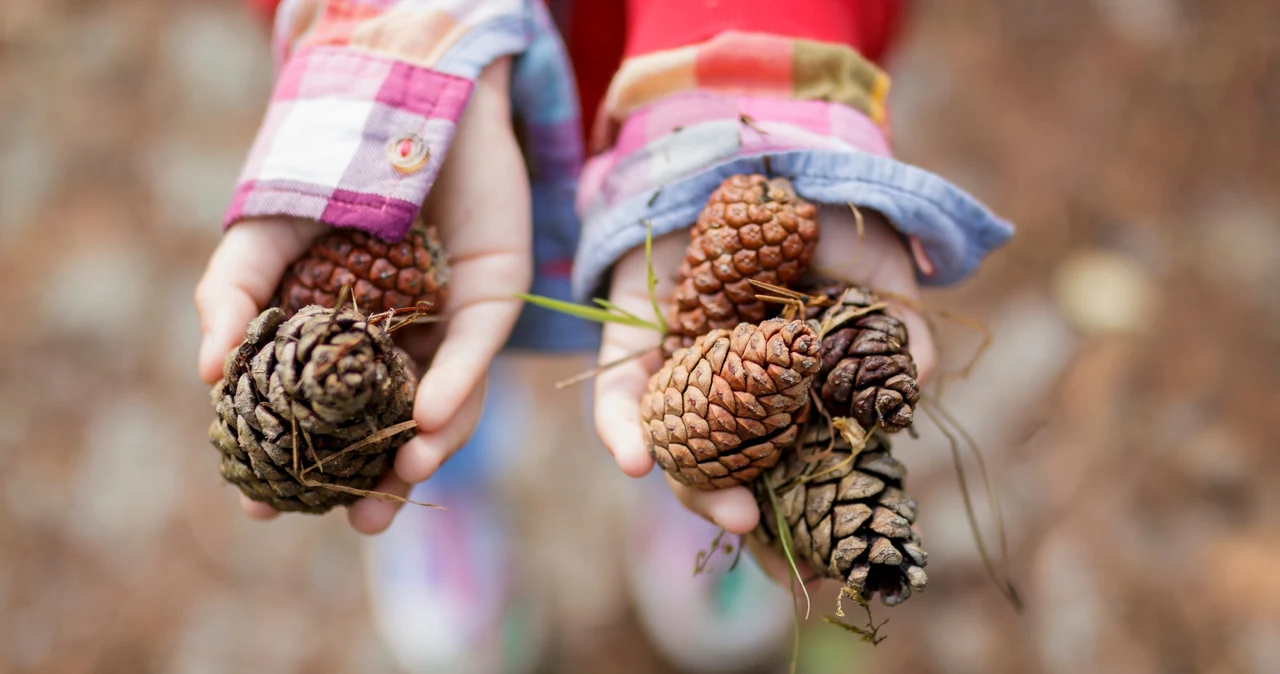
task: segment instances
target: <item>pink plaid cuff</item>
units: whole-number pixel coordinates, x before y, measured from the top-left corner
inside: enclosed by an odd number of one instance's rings
[[[236,193],[224,221],[224,227],[249,217],[292,216],[318,220],[334,226],[355,227],[394,241],[407,232],[437,174],[474,85],[469,79],[346,47],[316,46],[294,53],[279,76],[268,112],[243,170]]]

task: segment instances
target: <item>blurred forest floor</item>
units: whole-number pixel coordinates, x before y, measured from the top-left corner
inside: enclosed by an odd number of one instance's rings
[[[1263,0],[934,0],[919,2],[908,37],[892,61],[894,134],[900,157],[955,180],[1018,225],[1018,234],[969,284],[928,294],[928,303],[984,321],[996,338],[970,379],[950,385],[945,400],[983,446],[997,476],[1010,533],[1010,553],[1029,608],[1018,618],[985,578],[964,518],[945,440],[925,424],[919,442],[901,442],[931,559],[929,592],[889,612],[888,640],[872,650],[825,626],[808,629],[802,670],[809,673],[1280,672],[1280,415],[1280,3]],[[211,413],[193,368],[199,333],[191,295],[270,88],[270,63],[264,32],[232,1],[6,0],[0,4],[0,311],[12,318],[0,325],[0,642],[0,673],[396,672],[368,622],[358,538],[339,517],[254,524],[241,517],[204,437]],[[579,507],[626,488],[583,423],[566,437],[563,424],[579,409],[580,394],[546,394],[559,443],[533,442],[516,499],[543,524],[525,532],[533,570],[564,598],[556,605],[554,671],[670,672],[636,634],[618,573],[620,549],[610,521],[583,527]],[[939,319],[948,364],[956,368],[980,342],[973,330]],[[582,366],[564,358],[527,362],[525,378],[550,382]]]

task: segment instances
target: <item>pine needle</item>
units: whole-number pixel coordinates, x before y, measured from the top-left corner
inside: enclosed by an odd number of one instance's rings
[[[361,440],[348,446],[337,452],[317,461],[315,465],[304,470],[304,475],[314,469],[319,469],[323,472],[324,463],[332,460],[398,434],[406,430],[416,428],[418,422],[410,420],[378,430]]]
[[[782,515],[773,486],[766,480],[760,481],[764,486],[773,508],[779,532],[779,536],[785,556],[796,580],[800,581],[800,586],[805,597],[806,605],[805,620],[809,617],[811,606],[811,600],[795,562],[790,532]]]
[[[852,267],[859,260],[864,250],[865,228],[865,222],[861,210],[851,202],[845,202],[854,215],[858,246],[855,248],[854,253],[847,266]]]
[[[635,359],[640,358],[659,348],[658,346],[652,346],[626,355],[612,361],[597,366],[556,383],[555,388],[559,390],[572,386],[595,377],[610,369]]]
[[[303,480],[303,485],[312,488],[321,488],[373,499],[442,510],[447,509],[440,505],[416,501],[388,493],[361,489],[340,485]]]
[[[1008,576],[1009,558],[1006,530],[998,493],[993,484],[985,458],[978,444],[963,426],[936,400],[931,399],[928,404],[955,429],[970,449],[978,465],[984,488],[988,496],[988,503],[995,527],[1002,565],[1005,569],[1005,581],[1016,600],[1014,604],[1021,612],[1021,600],[1016,588]]]
[[[354,298],[352,290],[352,285],[349,283],[345,283],[340,290],[338,298],[325,329],[326,332],[334,327],[337,321],[337,317],[346,301],[350,299],[354,307]]]
[[[937,387],[940,398],[947,384],[956,380],[968,379],[993,342],[994,337],[991,331],[982,323],[978,320],[943,310],[934,310],[938,315],[953,322],[977,331],[982,337],[982,342],[962,368],[958,371],[945,373],[939,377]]]
[[[926,405],[923,400],[919,406],[935,424],[948,440],[967,518],[975,539],[985,571],[990,579],[995,583],[1002,594],[1018,612],[1022,612],[1023,604],[1019,593],[1011,580],[1007,575],[998,571],[988,551],[977,520],[963,466],[963,462],[958,441],[932,410],[932,404]]]

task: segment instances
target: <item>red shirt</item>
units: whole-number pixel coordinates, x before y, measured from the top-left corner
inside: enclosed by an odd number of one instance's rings
[[[724,31],[755,32],[850,45],[872,61],[881,61],[897,36],[906,0],[690,0],[568,0],[567,25],[561,26],[578,84],[583,123],[588,126],[595,120],[597,108],[623,58],[700,43]],[[280,0],[244,0],[264,21],[271,21]]]

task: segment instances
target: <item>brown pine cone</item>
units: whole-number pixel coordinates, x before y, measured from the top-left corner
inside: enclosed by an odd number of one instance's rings
[[[742,322],[733,331],[715,330],[697,339],[691,347],[677,351],[651,379],[640,405],[641,420],[650,454],[676,480],[699,489],[710,490],[745,484],[779,461],[782,450],[794,444],[798,435],[797,417],[807,409],[810,383],[819,366],[820,339],[804,321],[788,321],[778,318],[755,325]]]
[[[850,446],[843,438],[837,438],[834,450],[818,463],[804,459],[829,448],[830,440],[825,424],[810,424],[801,451],[793,452],[762,478],[775,488],[778,506],[789,530],[795,560],[805,562],[826,577],[843,581],[866,602],[879,594],[884,605],[897,605],[927,586],[926,555],[912,526],[916,517],[916,503],[902,491],[907,469],[890,454],[889,440],[878,432],[869,438],[864,449],[852,461]],[[756,540],[782,553],[776,514],[770,498],[762,484],[756,485],[756,493],[761,512],[760,524],[752,533]],[[804,475],[808,480],[785,486]]]
[[[878,301],[868,290],[849,288],[839,296],[836,304],[825,309],[817,321],[823,342],[822,365],[816,384],[827,413],[837,417],[852,417],[865,428],[877,427],[887,432],[895,432],[912,425],[914,408],[919,399],[916,367],[908,349],[908,333],[902,321],[881,309],[868,313],[861,311]]]
[[[318,239],[304,255],[290,266],[283,277],[272,305],[281,307],[289,317],[305,306],[312,305],[333,308],[344,284],[352,284],[353,297],[359,310],[370,315],[393,309],[417,306],[424,303],[438,313],[444,299],[450,270],[434,228],[415,225],[400,242],[390,243],[356,229],[334,228]]]
[[[663,343],[666,354],[688,345],[691,339],[715,329],[730,329],[741,322],[758,323],[778,311],[755,298],[758,291],[749,281],[756,280],[786,287],[798,281],[806,271],[819,235],[816,206],[799,197],[785,178],[766,179],[763,175],[736,175],[725,180],[711,196],[692,230],[692,240],[679,271],[673,314],[669,323],[669,338]]]
[[[397,449],[413,435],[411,429],[344,452],[376,431],[411,419],[416,380],[407,359],[392,343],[385,330],[349,307],[336,311],[310,305],[287,320],[281,308],[269,308],[248,325],[246,341],[227,357],[223,378],[213,388],[211,399],[217,416],[209,431],[212,444],[222,453],[221,475],[252,499],[269,504],[277,510],[322,513],[358,499],[356,494],[315,485],[319,483],[368,491],[391,466]]]

